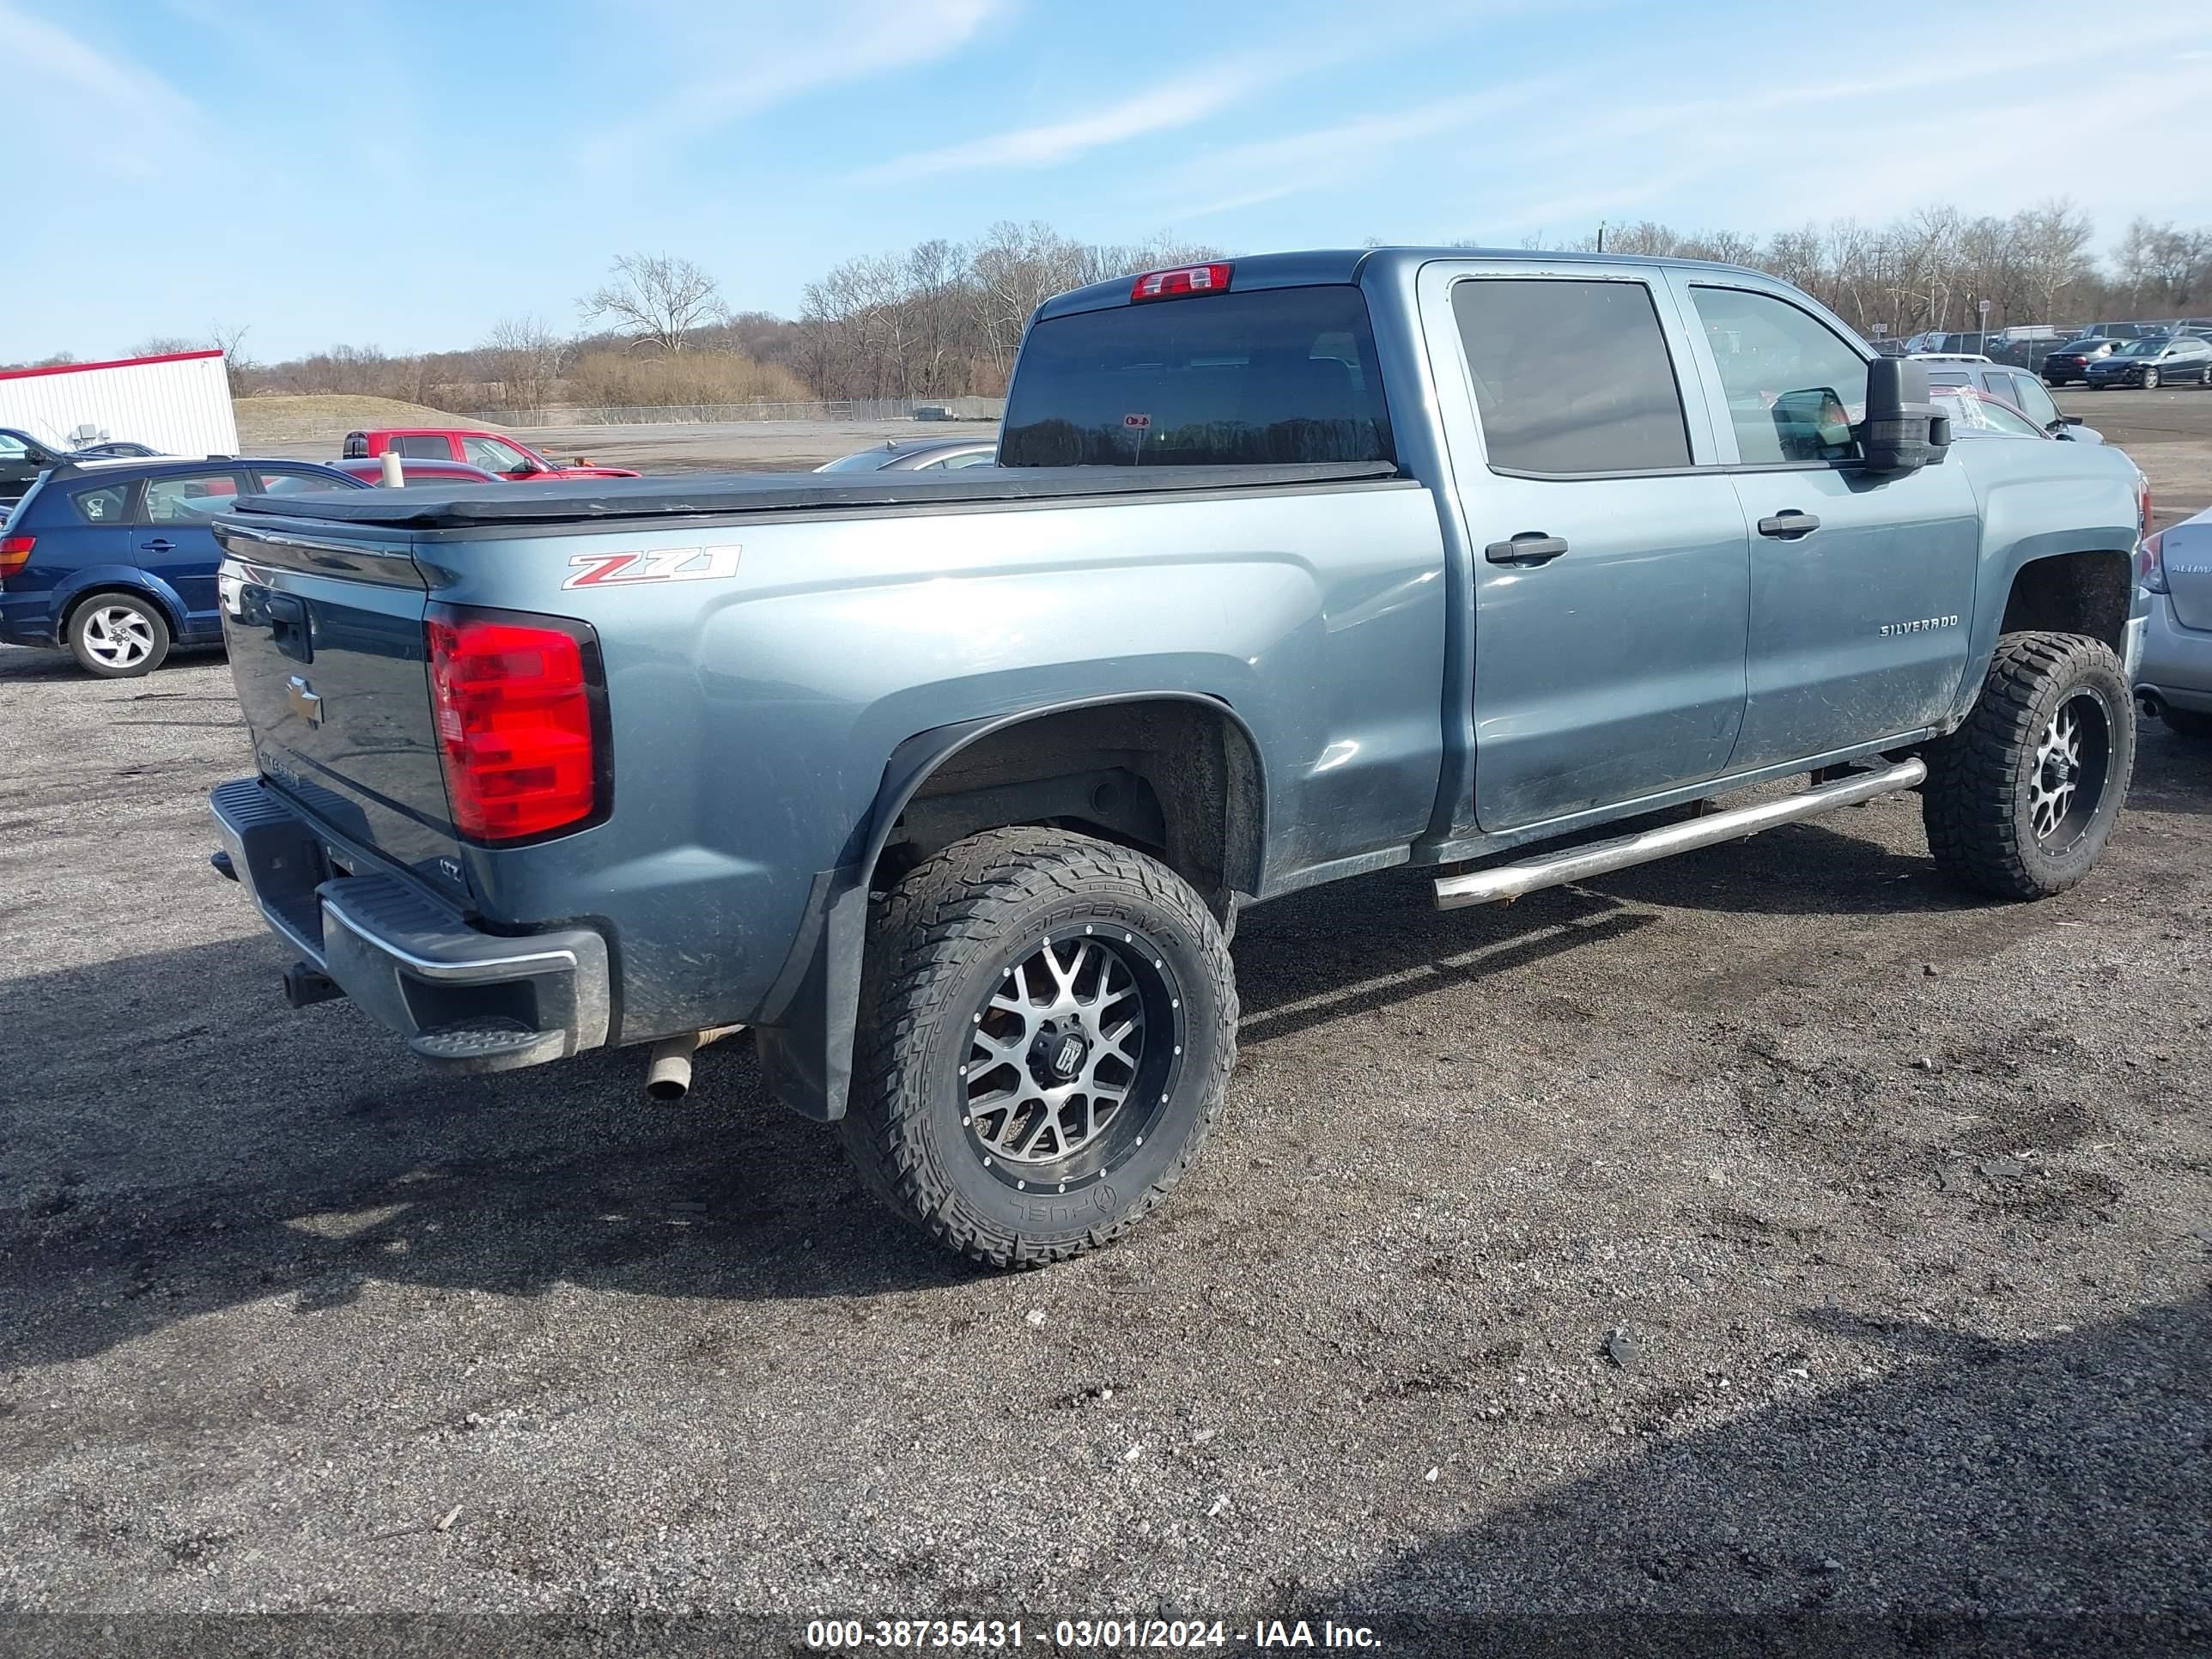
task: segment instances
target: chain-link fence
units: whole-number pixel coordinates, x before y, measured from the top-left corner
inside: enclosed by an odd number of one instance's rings
[[[484,411],[469,418],[511,429],[591,425],[767,422],[862,422],[892,421],[997,421],[1003,416],[1004,398],[963,397],[938,399],[901,398],[622,406],[615,405],[553,405],[534,411]]]

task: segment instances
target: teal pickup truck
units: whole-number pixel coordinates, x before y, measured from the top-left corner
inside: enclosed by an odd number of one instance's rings
[[[1434,867],[1440,905],[1502,899],[1912,787],[1938,866],[1980,893],[2033,900],[2081,879],[2113,828],[2136,750],[2129,677],[2142,623],[2132,567],[2148,508],[2138,473],[2117,450],[2029,441],[1950,444],[1920,363],[1881,357],[1805,295],[1747,269],[1631,258],[1393,249],[1276,255],[1151,272],[1055,297],[1033,318],[1011,384],[999,465],[956,473],[665,477],[246,499],[221,517],[224,623],[257,767],[215,793],[218,854],[289,948],[295,1002],[344,994],[433,1065],[489,1070],[634,1045],[658,1092],[680,1093],[698,1044],[750,1026],[767,1083],[798,1111],[837,1124],[868,1183],[943,1244],[993,1265],[1049,1261],[1109,1239],[1158,1204],[1197,1155],[1222,1105],[1238,1018],[1228,938],[1241,908],[1316,884],[1404,864]],[[1662,811],[1796,776],[1803,788],[1687,816]]]

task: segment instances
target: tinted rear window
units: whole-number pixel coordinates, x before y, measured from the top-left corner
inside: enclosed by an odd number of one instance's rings
[[[1674,370],[1650,291],[1640,281],[1480,278],[1457,283],[1450,291],[1492,467],[1547,473],[1608,473],[1686,466],[1691,461],[1686,423]]]
[[[1068,465],[1195,465],[1395,460],[1365,299],[1355,286],[1326,285],[1176,299],[1054,318],[1036,325],[1025,339],[1006,417],[998,465],[1012,467]]]

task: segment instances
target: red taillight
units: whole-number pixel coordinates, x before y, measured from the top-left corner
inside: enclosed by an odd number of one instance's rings
[[[14,574],[27,562],[35,544],[35,538],[27,536],[0,538],[0,579]]]
[[[1132,285],[1130,298],[1133,302],[1224,291],[1230,287],[1233,264],[1227,262],[1194,264],[1139,275]]]
[[[462,836],[478,842],[513,842],[580,826],[599,816],[604,804],[597,750],[599,677],[595,641],[582,626],[448,611],[426,621],[433,707],[453,821]]]
[[[2163,563],[2162,532],[2145,537],[2139,544],[2136,564],[2137,580],[2146,591],[2152,593],[2163,594],[2170,591]]]

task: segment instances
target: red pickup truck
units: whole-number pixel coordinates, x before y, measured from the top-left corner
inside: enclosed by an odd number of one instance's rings
[[[343,441],[342,459],[377,458],[392,450],[404,459],[463,462],[511,481],[638,477],[635,471],[594,465],[580,457],[574,465],[564,467],[509,438],[483,430],[424,428],[379,429],[349,433]]]

